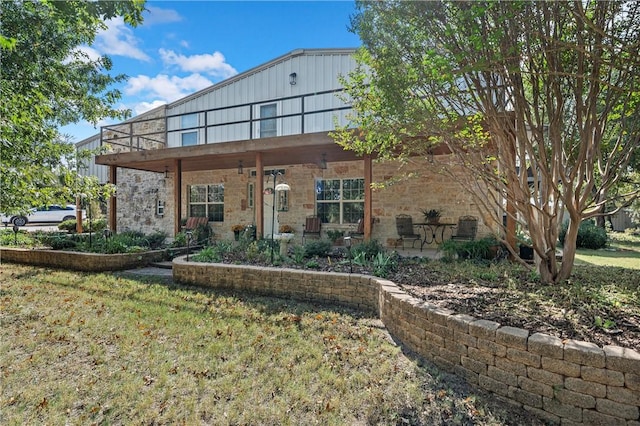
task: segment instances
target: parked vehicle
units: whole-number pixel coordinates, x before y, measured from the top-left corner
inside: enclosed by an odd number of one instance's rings
[[[28,223],[59,223],[67,220],[76,219],[76,209],[75,205],[68,205],[64,206],[56,205],[50,205],[52,206],[37,208],[32,208],[26,216],[22,215],[16,215],[8,216],[3,214],[1,218],[2,223],[10,223],[19,226],[24,226]],[[83,220],[86,219],[86,214],[85,210],[82,210],[82,216]]]

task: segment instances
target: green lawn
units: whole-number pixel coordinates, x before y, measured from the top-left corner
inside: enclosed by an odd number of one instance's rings
[[[389,338],[379,320],[348,310],[293,302],[288,300],[223,293],[164,284],[160,281],[140,281],[103,274],[86,274],[4,264],[0,268],[0,379],[0,423],[6,425],[41,424],[218,424],[482,424],[541,424],[527,413],[506,407],[463,384],[461,380],[406,356]]]
[[[576,253],[576,264],[588,264],[602,266],[612,266],[633,269],[640,269],[640,237],[630,235],[622,233],[609,233],[609,241],[608,248],[597,250],[578,249]]]

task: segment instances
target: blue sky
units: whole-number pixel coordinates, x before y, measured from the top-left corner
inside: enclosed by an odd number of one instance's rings
[[[134,116],[153,108],[180,98],[299,48],[339,48],[360,46],[359,38],[348,31],[350,17],[355,11],[354,1],[147,1],[144,23],[136,28],[127,27],[121,19],[109,21],[107,29],[99,33],[93,45],[81,47],[90,55],[108,55],[113,61],[112,74],[125,74],[130,77],[127,82],[117,86],[124,94],[118,107],[131,109]],[[95,126],[88,123],[80,123],[60,128],[62,132],[71,136],[72,141],[76,142],[98,133],[101,126],[112,122],[104,121]]]

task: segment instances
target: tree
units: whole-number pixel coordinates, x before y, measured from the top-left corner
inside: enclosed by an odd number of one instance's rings
[[[98,30],[106,27],[105,21],[121,15],[130,26],[142,22],[143,1],[51,1],[15,0],[2,2],[1,9],[0,46],[1,59],[0,64],[0,163],[2,167],[0,178],[0,206],[4,212],[24,212],[29,207],[69,201],[68,175],[77,171],[72,164],[77,156],[73,145],[66,142],[57,132],[57,127],[84,119],[94,123],[106,117],[126,118],[130,112],[117,110],[113,106],[121,95],[119,91],[108,89],[113,84],[126,78],[122,75],[112,76],[107,73],[111,68],[111,60],[107,57],[92,59],[78,47],[92,43]],[[70,180],[77,182],[84,180],[75,176]]]
[[[529,232],[541,278],[545,282],[561,282],[569,277],[575,257],[577,231],[581,221],[603,214],[599,207],[607,204],[609,192],[626,174],[631,155],[640,146],[640,69],[639,62],[640,2],[602,2],[586,1],[512,2],[357,2],[357,12],[352,18],[352,28],[364,42],[358,54],[359,67],[344,81],[347,97],[355,111],[350,127],[338,129],[334,137],[339,144],[362,153],[375,153],[381,157],[407,160],[446,147],[451,154],[448,158],[466,170],[465,175],[451,174],[471,193],[484,213],[500,227],[506,199],[514,203],[505,212]],[[566,208],[569,224],[561,265],[556,260],[558,230]],[[640,186],[636,181],[625,194],[616,194],[627,203],[638,197]]]

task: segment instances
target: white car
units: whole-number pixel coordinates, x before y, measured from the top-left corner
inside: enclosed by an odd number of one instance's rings
[[[2,215],[1,221],[6,224],[9,223],[19,226],[24,226],[28,223],[59,223],[67,220],[76,219],[76,209],[75,205],[68,205],[64,206],[56,205],[52,205],[47,207],[35,208],[30,209],[30,213],[26,216],[20,215],[16,215],[10,216]],[[82,209],[82,216],[83,220],[86,219],[86,212]]]

